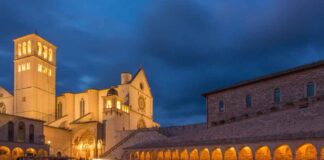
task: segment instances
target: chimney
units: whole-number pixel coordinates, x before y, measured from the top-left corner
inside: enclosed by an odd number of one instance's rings
[[[127,84],[130,80],[131,82],[132,77],[131,73],[127,72],[123,72],[125,73],[121,73],[121,84]]]

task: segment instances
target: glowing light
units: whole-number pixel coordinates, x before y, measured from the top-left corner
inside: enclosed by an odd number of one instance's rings
[[[121,110],[119,109],[121,109],[121,105],[120,101],[117,101],[117,109]]]
[[[111,100],[108,100],[106,103],[106,108],[112,108],[112,104]]]

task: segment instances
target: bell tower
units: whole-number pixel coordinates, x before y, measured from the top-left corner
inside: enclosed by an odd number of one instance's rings
[[[14,40],[14,114],[25,117],[34,118],[48,122],[54,119],[55,98],[56,80],[56,46],[55,46],[46,40],[36,34],[31,34],[18,38]]]

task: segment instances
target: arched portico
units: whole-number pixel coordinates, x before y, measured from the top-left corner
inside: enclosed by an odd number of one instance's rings
[[[287,145],[282,145],[278,147],[277,147],[274,152],[274,160],[293,160],[293,157],[292,152],[289,146]]]
[[[227,149],[226,150],[224,154],[224,160],[237,160],[237,158],[236,151],[234,147],[230,147]]]
[[[255,160],[271,160],[271,152],[268,146],[263,146],[259,148],[258,148],[255,153]]]

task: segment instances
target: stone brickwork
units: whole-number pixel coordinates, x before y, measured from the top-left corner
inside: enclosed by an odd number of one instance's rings
[[[280,73],[245,82],[234,86],[205,94],[207,100],[208,114],[208,126],[216,125],[247,118],[262,114],[271,110],[275,110],[292,105],[295,103],[307,100],[307,84],[312,81],[315,85],[315,96],[319,97],[324,95],[324,63],[322,62],[312,64],[300,67]],[[277,105],[274,101],[274,91],[276,88],[280,88],[281,95],[280,97],[281,101]],[[249,108],[246,107],[246,96],[248,95],[252,96],[252,106]],[[224,101],[225,112],[219,112],[219,102]]]

